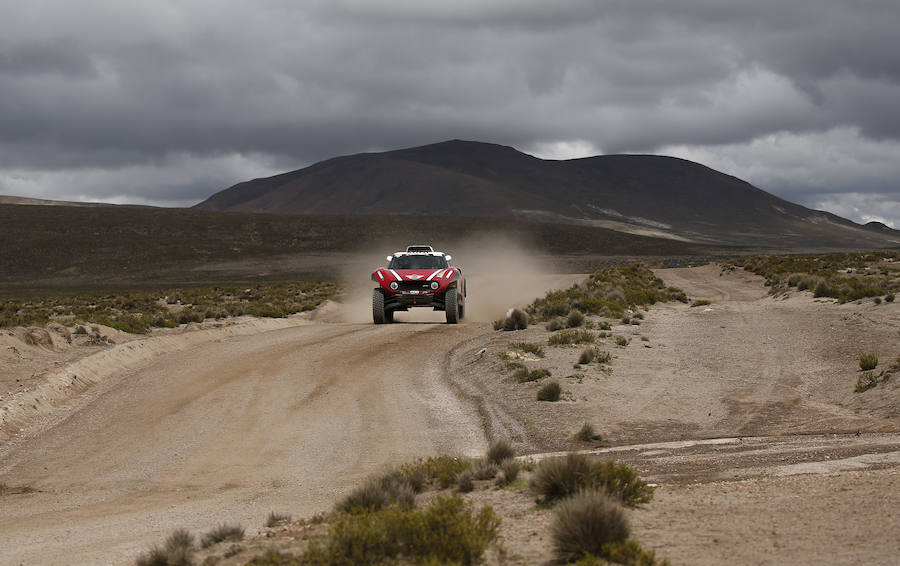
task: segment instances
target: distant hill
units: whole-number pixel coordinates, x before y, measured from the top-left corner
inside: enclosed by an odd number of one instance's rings
[[[887,247],[900,245],[900,233],[873,230],[826,212],[812,210],[776,197],[739,179],[687,160],[651,155],[611,155],[560,161],[539,159],[506,146],[477,142],[455,140],[408,149],[338,157],[281,175],[239,183],[196,205],[197,209],[315,214],[419,214],[453,216],[514,216],[559,223],[596,226],[629,233],[698,243],[787,248],[808,246],[827,247]]]
[[[34,205],[37,206],[59,206],[82,207],[107,207],[118,206],[113,204],[103,203],[65,201],[12,196],[8,195],[0,195],[0,204]]]
[[[420,215],[403,217],[380,215],[293,215],[262,213],[222,212],[158,208],[0,205],[0,298],[5,290],[18,293],[42,289],[82,287],[93,290],[110,287],[224,281],[280,280],[302,278],[338,279],[345,276],[346,264],[362,259],[374,269],[386,255],[411,243],[428,243],[459,254],[458,260],[465,263],[465,254],[458,250],[503,238],[536,253],[551,254],[556,262],[578,272],[591,271],[614,256],[628,258],[653,256],[677,262],[699,254],[732,255],[736,250],[709,248],[671,240],[632,235],[596,227],[550,223],[514,218],[442,217],[438,228],[433,217]]]

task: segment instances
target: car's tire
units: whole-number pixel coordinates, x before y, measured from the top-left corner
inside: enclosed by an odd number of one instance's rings
[[[445,296],[445,302],[446,320],[448,324],[454,324],[458,323],[460,316],[460,311],[459,307],[457,290],[455,287],[446,291]]]
[[[374,324],[383,324],[388,321],[384,306],[385,299],[383,290],[374,288],[372,301],[373,319]]]

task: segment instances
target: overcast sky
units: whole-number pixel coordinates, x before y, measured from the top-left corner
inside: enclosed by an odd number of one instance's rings
[[[335,155],[394,149],[457,138],[506,144],[541,157],[558,159],[608,153],[655,153],[684,157],[740,177],[782,197],[859,221],[881,220],[900,229],[900,3],[896,0],[609,1],[465,0],[298,1],[294,0],[0,0],[0,194],[58,199],[189,206],[236,182],[295,169]]]

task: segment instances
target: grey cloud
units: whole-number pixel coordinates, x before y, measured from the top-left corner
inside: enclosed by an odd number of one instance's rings
[[[741,160],[740,148],[758,148],[758,141],[784,131],[810,141],[836,129],[851,128],[859,139],[836,144],[853,154],[860,142],[879,170],[884,161],[898,161],[894,141],[900,139],[900,114],[893,110],[900,95],[900,47],[895,31],[900,5],[892,1],[851,0],[726,2],[711,0],[630,2],[581,0],[565,3],[461,0],[442,4],[409,0],[382,2],[269,0],[256,3],[65,1],[37,3],[8,2],[0,28],[0,171],[28,170],[56,180],[52,173],[107,170],[110,192],[115,172],[133,170],[147,177],[118,192],[150,199],[200,198],[227,185],[230,174],[200,177],[189,162],[220,166],[234,155],[254,155],[255,173],[294,168],[335,155],[416,145],[452,138],[477,139],[521,147],[595,147],[607,152],[653,152],[672,147],[691,148],[715,161]],[[793,146],[778,152],[755,152],[750,170],[772,168],[760,185],[788,197],[842,191],[831,179],[781,173],[810,168],[806,150]],[[853,166],[857,182],[891,195],[887,177],[867,175]]]

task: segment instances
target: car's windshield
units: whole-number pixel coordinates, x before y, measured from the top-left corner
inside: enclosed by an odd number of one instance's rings
[[[413,270],[436,269],[441,269],[449,267],[449,265],[445,258],[441,256],[423,255],[406,255],[395,257],[390,261],[389,269]]]

